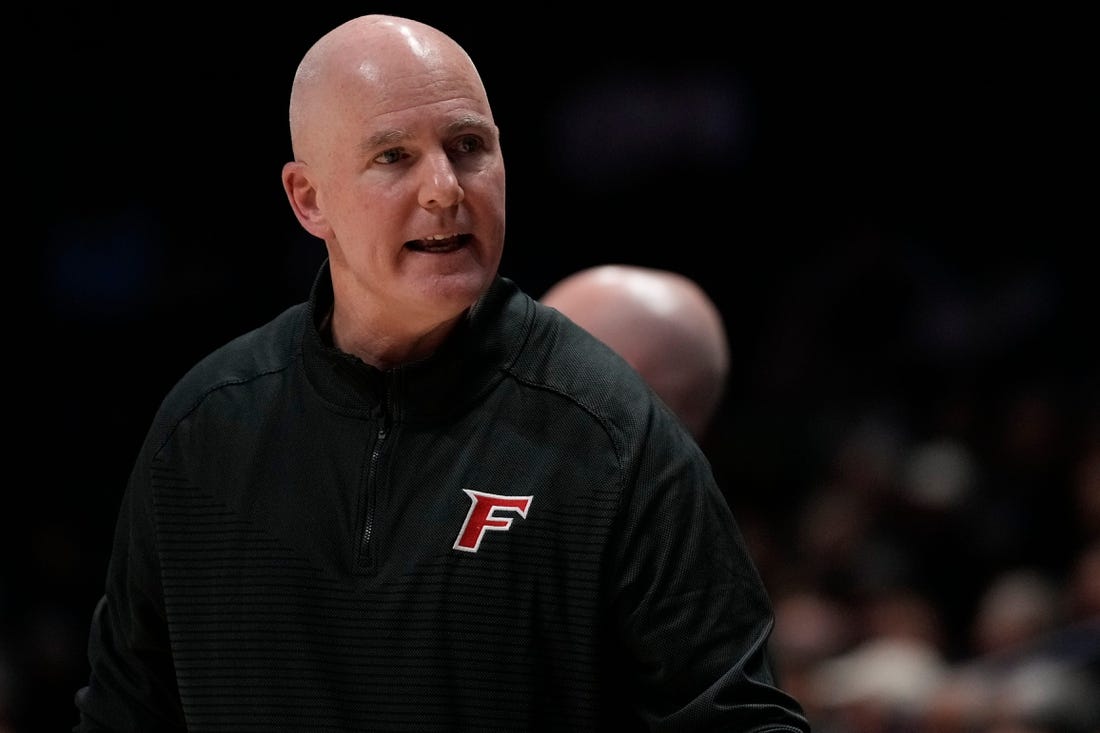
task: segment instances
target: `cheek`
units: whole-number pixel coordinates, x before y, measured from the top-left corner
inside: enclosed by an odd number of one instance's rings
[[[385,255],[385,243],[395,237],[392,221],[395,217],[386,214],[387,208],[383,202],[377,202],[367,206],[351,197],[334,204],[328,215],[335,235],[336,245],[340,250],[342,259],[358,271],[377,271]]]
[[[400,235],[402,225],[407,218],[407,207],[401,195],[394,187],[388,188],[347,186],[341,192],[338,200],[334,202],[331,218],[339,223],[339,232],[348,241],[357,241],[370,240],[385,241]]]
[[[467,199],[475,198],[485,213],[500,221],[502,226],[505,215],[505,178],[503,168],[499,167],[495,169],[486,171],[472,179],[467,188]]]

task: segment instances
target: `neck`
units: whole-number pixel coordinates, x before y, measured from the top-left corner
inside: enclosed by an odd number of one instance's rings
[[[376,328],[368,319],[358,318],[336,306],[331,318],[331,329],[333,345],[340,350],[354,355],[364,362],[383,371],[425,359],[435,352],[451,333],[464,314],[425,329],[397,329],[392,322]]]

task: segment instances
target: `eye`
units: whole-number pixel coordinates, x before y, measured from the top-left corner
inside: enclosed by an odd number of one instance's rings
[[[463,155],[467,155],[479,152],[485,148],[485,144],[480,137],[473,135],[465,135],[458,138],[455,142],[453,146],[456,152]]]
[[[408,153],[402,148],[391,148],[380,153],[372,160],[376,163],[387,165],[391,165],[409,157]]]

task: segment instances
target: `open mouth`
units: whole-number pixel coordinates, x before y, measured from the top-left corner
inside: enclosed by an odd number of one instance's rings
[[[415,251],[430,253],[446,253],[456,251],[469,243],[472,239],[472,234],[459,234],[455,235],[438,235],[423,239],[407,241],[405,247]]]

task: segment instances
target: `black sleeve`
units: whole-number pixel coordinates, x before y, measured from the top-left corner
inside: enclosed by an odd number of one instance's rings
[[[634,703],[649,731],[782,731],[807,733],[811,729],[799,703],[777,685],[767,648],[774,621],[770,600],[729,507],[702,452],[682,435],[664,433],[660,440],[650,439],[635,480],[626,511],[616,567],[614,613],[621,645],[626,648]]]
[[[185,731],[174,670],[162,597],[157,557],[147,448],[135,465],[118,516],[112,553],[108,567],[105,591],[93,614],[88,645],[90,676],[88,684],[75,694],[75,704],[81,716],[74,730],[83,733],[94,731]]]

